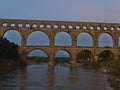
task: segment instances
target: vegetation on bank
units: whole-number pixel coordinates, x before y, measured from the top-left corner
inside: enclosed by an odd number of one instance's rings
[[[10,41],[5,38],[0,38],[0,66],[6,65],[10,65],[15,64],[19,62],[18,58],[19,59],[18,45],[12,42],[8,42]]]
[[[114,88],[114,90],[120,90],[120,59],[116,59],[112,61],[112,63],[111,67],[110,72],[112,76],[112,77],[110,81],[111,86],[115,87]]]

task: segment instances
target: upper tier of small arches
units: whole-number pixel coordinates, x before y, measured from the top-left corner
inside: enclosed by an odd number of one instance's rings
[[[34,28],[32,29],[39,28],[43,28],[52,29],[50,28],[57,29],[62,29],[77,30],[120,30],[120,24],[116,23],[101,23],[85,22],[71,22],[67,21],[69,22],[65,21],[67,22],[63,21],[53,21],[37,20],[25,20],[9,19],[0,19],[0,26],[5,27],[11,27],[26,28]]]

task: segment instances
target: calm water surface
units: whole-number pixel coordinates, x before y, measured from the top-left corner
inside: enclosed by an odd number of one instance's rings
[[[81,67],[66,67],[58,66],[52,67],[45,64],[42,65],[38,64],[30,64],[26,67],[17,69],[16,71],[10,73],[5,75],[3,74],[0,75],[0,90],[112,90],[109,86],[107,79],[108,75],[99,73],[92,70],[84,69],[79,68]]]

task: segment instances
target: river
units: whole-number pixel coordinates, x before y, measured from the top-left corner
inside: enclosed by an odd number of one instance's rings
[[[0,90],[114,90],[109,87],[109,82],[108,84],[107,79],[108,75],[107,74],[99,73],[101,72],[96,72],[93,70],[88,69],[84,69],[80,67],[76,67],[74,66],[70,67],[58,66],[52,67],[54,66],[49,66],[46,64],[29,64],[25,67],[19,68],[13,71],[9,71],[8,73],[4,74],[4,71],[1,71],[0,78]]]

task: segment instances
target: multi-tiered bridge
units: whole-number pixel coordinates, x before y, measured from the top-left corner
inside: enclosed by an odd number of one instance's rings
[[[48,56],[49,60],[49,64],[52,65],[55,63],[55,55],[58,50],[64,50],[68,52],[70,56],[70,62],[71,64],[76,63],[78,54],[83,51],[87,51],[90,53],[92,61],[93,60],[98,60],[101,53],[107,50],[108,51],[110,51],[113,57],[119,57],[120,53],[119,46],[120,26],[120,24],[118,23],[104,23],[86,22],[79,22],[61,21],[56,21],[38,20],[27,20],[9,19],[0,19],[0,36],[3,37],[6,32],[10,30],[15,30],[19,32],[21,36],[21,42],[20,51],[21,55],[25,57],[26,58],[29,52],[33,51],[31,50],[39,49],[44,51]],[[35,31],[41,31],[46,34],[49,39],[49,46],[30,46],[26,45],[27,39],[30,34]],[[83,47],[77,46],[77,38],[80,33],[84,33],[83,32],[87,33],[92,37],[93,41],[93,46],[91,47]],[[56,34],[60,33],[61,32],[66,32],[71,38],[71,45],[69,46],[55,46],[55,40]],[[98,41],[99,37],[102,33],[106,33],[110,35],[112,37],[113,41],[113,47],[110,48],[106,47],[98,47]]]

